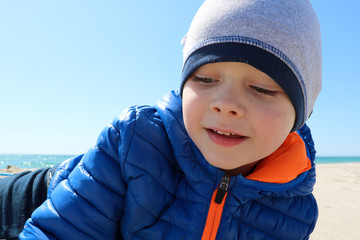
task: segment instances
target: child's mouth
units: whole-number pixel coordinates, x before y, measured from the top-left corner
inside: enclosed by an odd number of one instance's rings
[[[248,137],[239,135],[234,133],[228,132],[224,132],[219,130],[211,129],[206,129],[207,132],[210,139],[216,144],[229,147],[237,145],[243,142],[248,139]]]

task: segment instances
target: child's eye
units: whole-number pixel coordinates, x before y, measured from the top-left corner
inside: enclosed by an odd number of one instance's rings
[[[256,86],[250,86],[257,94],[271,96],[276,96],[278,92],[273,90],[270,90]]]
[[[216,82],[216,80],[212,78],[201,77],[195,76],[192,80],[196,82],[202,83],[204,84],[208,84]]]

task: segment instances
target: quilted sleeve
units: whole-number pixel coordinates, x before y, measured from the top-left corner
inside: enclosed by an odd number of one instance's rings
[[[127,150],[130,144],[131,138],[131,133],[135,124],[135,119],[136,113],[132,110],[128,110],[114,120],[112,124],[106,127],[99,136],[96,146],[88,151],[82,158],[66,179],[62,180],[50,193],[47,200],[37,209],[33,213],[31,218],[27,221],[24,229],[19,239],[80,239],[84,240],[89,239],[114,239],[119,237],[119,224],[122,214],[124,200],[127,187],[123,177],[123,166]]]

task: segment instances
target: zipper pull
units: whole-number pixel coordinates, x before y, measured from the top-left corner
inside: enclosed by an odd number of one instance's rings
[[[224,175],[226,176],[223,176],[220,182],[217,193],[215,198],[215,202],[218,204],[221,204],[227,191],[229,187],[230,181],[230,176],[228,175]]]

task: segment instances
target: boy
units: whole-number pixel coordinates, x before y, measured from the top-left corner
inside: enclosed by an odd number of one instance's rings
[[[311,193],[315,180],[315,151],[310,132],[305,123],[311,112],[321,86],[321,53],[319,25],[309,1],[266,0],[207,0],[198,11],[184,40],[184,62],[180,92],[172,92],[153,106],[135,106],[126,110],[102,131],[96,146],[85,154],[65,162],[57,169],[49,187],[47,200],[33,213],[20,236],[21,239],[285,239],[307,239],[315,226],[317,215],[316,201]]]

